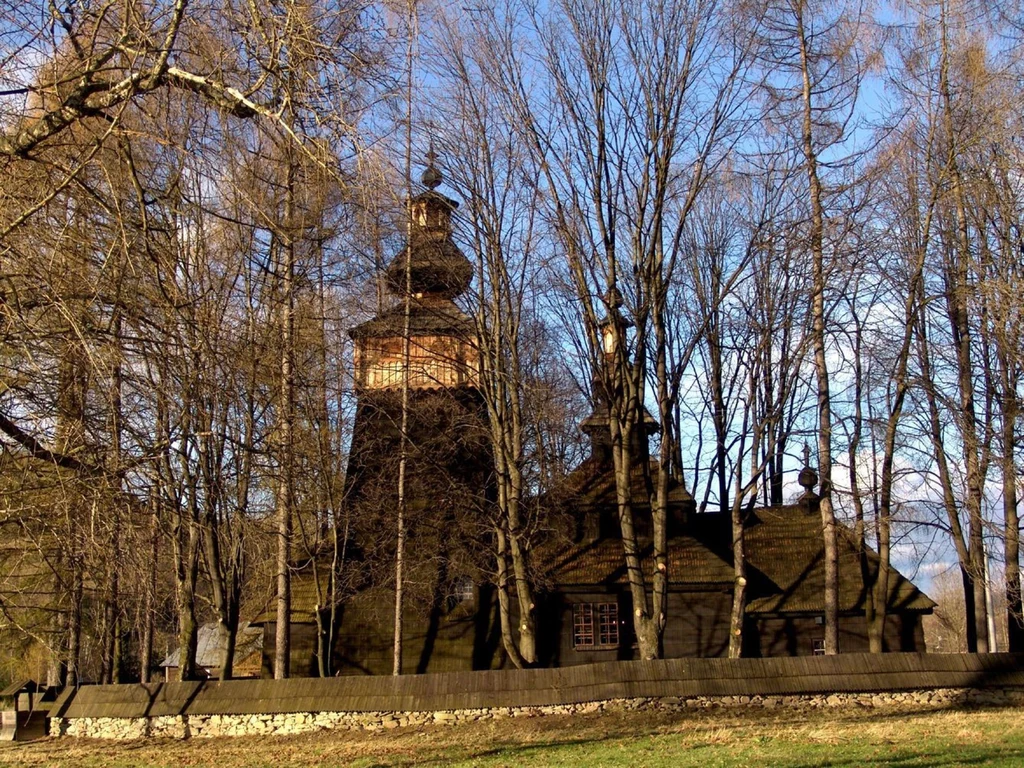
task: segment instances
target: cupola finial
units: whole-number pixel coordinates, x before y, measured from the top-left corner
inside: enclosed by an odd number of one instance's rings
[[[432,140],[425,158],[427,162],[426,167],[421,177],[422,184],[431,190],[436,189],[443,182],[443,176],[437,168],[435,164],[437,157],[433,145]]]
[[[798,483],[804,488],[804,492],[799,501],[806,503],[810,507],[811,504],[818,501],[819,497],[814,491],[815,486],[819,483],[818,473],[810,466],[810,447],[805,443],[803,452],[804,456],[804,466],[798,476]]]

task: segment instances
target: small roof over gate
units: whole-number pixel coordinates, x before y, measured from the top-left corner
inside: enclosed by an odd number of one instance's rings
[[[31,679],[23,679],[12,684],[0,692],[0,698],[10,698],[22,693],[37,693],[40,687],[37,682]]]

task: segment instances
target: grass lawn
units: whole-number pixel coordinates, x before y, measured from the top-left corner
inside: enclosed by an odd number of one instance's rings
[[[323,732],[289,737],[229,737],[182,742],[160,739],[131,742],[114,742],[66,738],[0,746],[0,766],[134,766],[242,768],[265,766],[354,766],[358,768],[381,766],[622,766],[630,768],[711,768],[730,766],[776,766],[808,768],[815,766],[993,766],[1024,767],[1024,711],[1009,708],[923,712],[904,711],[800,712],[620,712],[498,720],[455,726],[433,726],[372,733]]]

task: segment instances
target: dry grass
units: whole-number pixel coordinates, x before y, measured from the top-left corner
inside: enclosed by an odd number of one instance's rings
[[[242,737],[187,741],[153,740],[121,743],[73,739],[54,739],[0,747],[0,766],[80,765],[85,766],[213,766],[227,768],[258,766],[442,766],[626,766],[630,768],[744,766],[895,766],[1024,766],[1024,724],[1015,708],[932,712],[828,712],[702,711],[690,713],[628,712],[491,721],[472,724],[401,729],[382,733],[325,732],[291,737]]]

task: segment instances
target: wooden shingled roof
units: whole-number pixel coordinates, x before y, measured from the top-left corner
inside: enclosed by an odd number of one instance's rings
[[[307,566],[294,573],[291,582],[291,596],[290,611],[291,621],[295,623],[307,623],[315,620],[315,614],[319,608],[325,608],[329,593],[329,574],[326,568],[322,568],[319,577],[321,583],[318,591],[316,580],[313,577],[311,569]],[[277,621],[277,609],[276,598],[272,597],[257,616],[250,622],[253,626]]]
[[[571,497],[573,505],[582,510],[617,505],[614,471],[606,468],[591,459],[585,462],[576,470],[570,474],[558,492],[564,497]],[[636,506],[640,507],[645,506],[648,492],[647,483],[648,476],[651,483],[656,483],[659,470],[658,461],[649,460],[649,471],[645,473],[642,464],[637,464],[632,468],[630,476],[632,497]],[[692,503],[692,498],[681,483],[674,479],[669,480],[669,505]]]
[[[0,689],[0,698],[8,698],[13,697],[21,693],[36,693],[41,687],[32,679],[25,678],[14,682],[1,691]]]
[[[472,319],[450,300],[432,297],[413,300],[410,315],[410,335],[414,337],[436,335],[446,335],[469,339],[472,333]],[[350,336],[355,339],[403,336],[405,325],[404,303],[399,302],[382,312],[377,316],[351,329]]]
[[[217,623],[213,622],[202,625],[197,632],[196,665],[207,668],[218,668],[223,660],[224,647]],[[247,622],[243,622],[238,626],[234,662],[237,665],[261,650],[263,639],[262,629]],[[158,666],[177,668],[180,664],[181,648],[174,648]]]
[[[749,586],[747,611],[751,614],[819,613],[824,610],[824,566],[820,516],[803,505],[792,505],[757,509],[747,530],[746,541]],[[568,545],[549,559],[548,579],[556,588],[624,586],[627,582],[620,539],[604,538],[594,541]],[[671,587],[677,590],[714,587],[731,590],[733,578],[732,558],[727,538],[684,536],[673,537],[669,543],[669,574]],[[860,565],[851,532],[840,526],[840,611],[855,612],[864,610],[865,595]],[[890,579],[890,610],[929,612],[936,604],[900,573],[894,570]],[[642,551],[645,576],[649,580],[653,572],[652,550],[649,545]],[[878,556],[872,552],[868,555],[871,566],[877,572]]]
[[[748,613],[819,612],[824,611],[824,556],[820,517],[816,509],[810,511],[802,504],[758,509],[746,533],[748,561],[752,569],[767,578],[768,583],[758,583],[752,578]],[[859,559],[852,532],[840,524],[839,541],[840,611],[863,611],[866,597]],[[890,578],[889,609],[928,612],[937,605],[897,570],[893,570]],[[872,578],[877,572],[879,561],[878,555],[871,550],[869,557]]]
[[[551,581],[558,586],[574,586],[627,584],[621,539],[604,538],[592,542],[576,543],[567,547],[553,559],[549,572]],[[669,572],[674,586],[720,586],[732,584],[733,572],[731,562],[713,552],[703,543],[691,537],[683,536],[671,539],[669,547]],[[650,580],[653,575],[652,547],[646,546],[642,552],[645,579]]]

